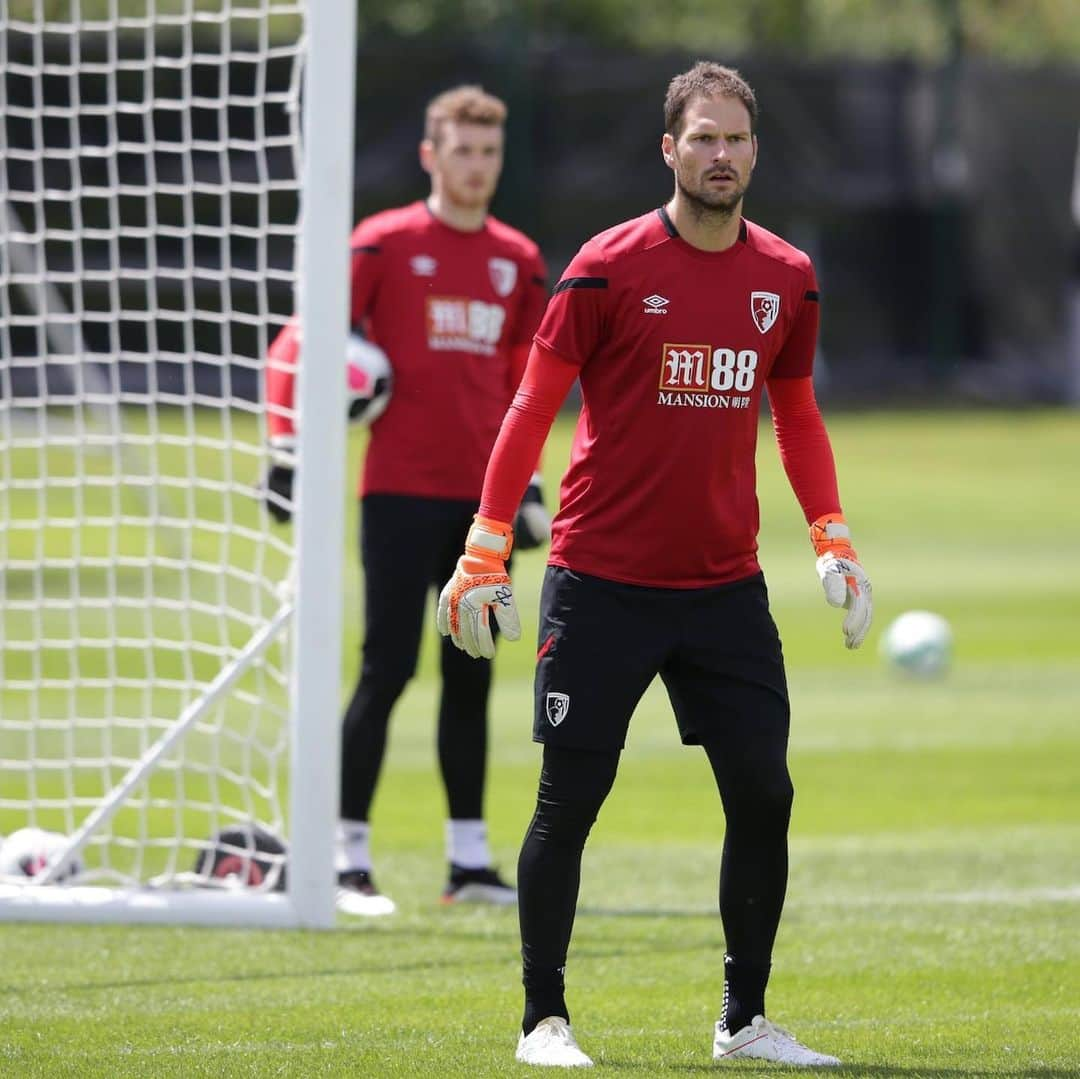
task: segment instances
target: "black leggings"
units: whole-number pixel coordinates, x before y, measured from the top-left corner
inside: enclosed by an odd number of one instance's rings
[[[361,554],[364,571],[365,604],[361,675],[345,714],[342,733],[340,814],[346,820],[367,821],[384,757],[391,711],[416,670],[427,603],[452,575],[476,507],[476,503],[392,495],[369,495],[362,501]],[[491,678],[491,662],[472,659],[444,638],[440,638],[441,687],[437,736],[440,769],[451,819],[482,819],[487,750],[487,709]]]
[[[578,897],[582,851],[589,832],[613,784],[620,753],[585,751],[546,745],[544,751],[536,811],[525,836],[518,864],[518,884],[527,1030],[548,1014],[568,1015],[562,996],[562,972],[566,963]],[[786,763],[786,738],[755,737],[752,731],[744,737],[704,745],[725,808],[726,828],[720,871],[719,905],[728,953],[755,967],[768,967],[784,901],[787,877],[787,835],[793,791]]]

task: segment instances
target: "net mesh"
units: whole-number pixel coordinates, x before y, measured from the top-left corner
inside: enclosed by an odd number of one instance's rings
[[[285,604],[293,553],[288,531],[270,522],[258,496],[268,445],[259,387],[268,341],[291,311],[298,196],[296,86],[302,47],[303,3],[288,0],[0,0],[0,836],[31,826],[73,836],[108,805],[80,853],[81,880],[126,883],[185,880],[222,831],[255,826],[282,837],[287,775],[287,640],[267,629]]]

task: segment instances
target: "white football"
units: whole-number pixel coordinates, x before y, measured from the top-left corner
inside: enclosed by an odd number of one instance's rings
[[[385,411],[390,399],[393,381],[392,367],[386,353],[374,343],[356,333],[350,333],[347,340],[346,351],[348,414],[351,422],[368,425]]]
[[[33,827],[28,827],[15,831],[0,843],[0,878],[25,878],[37,876],[46,866],[53,853],[67,844],[67,837],[61,834]],[[82,872],[83,865],[77,856],[63,871],[58,880],[66,880]]]
[[[941,616],[930,611],[912,610],[899,615],[885,630],[880,639],[880,653],[892,667],[907,674],[929,678],[941,675],[949,668],[952,654],[953,636],[949,623]]]

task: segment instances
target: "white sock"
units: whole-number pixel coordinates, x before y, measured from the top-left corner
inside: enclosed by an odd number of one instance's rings
[[[446,822],[446,846],[448,860],[456,865],[469,869],[488,868],[491,864],[491,856],[488,844],[486,822],[481,819],[453,819]]]
[[[336,828],[335,843],[335,871],[339,873],[362,870],[370,872],[372,868],[370,849],[370,823],[340,819]]]

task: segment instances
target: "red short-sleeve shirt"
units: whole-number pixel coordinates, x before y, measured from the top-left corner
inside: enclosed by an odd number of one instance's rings
[[[422,201],[364,219],[352,234],[351,319],[389,355],[394,371],[393,395],[385,413],[372,426],[360,491],[469,499],[479,498],[487,460],[521,371],[510,362],[513,348],[531,341],[547,301],[546,270],[537,246],[521,232],[489,216],[480,231],[458,231],[436,218]]]

